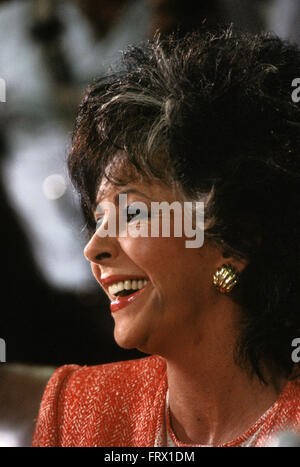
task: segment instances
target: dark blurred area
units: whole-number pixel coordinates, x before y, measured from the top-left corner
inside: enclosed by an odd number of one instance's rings
[[[141,357],[138,351],[124,351],[116,345],[113,338],[113,324],[107,299],[96,285],[83,254],[83,248],[87,239],[77,197],[68,178],[65,164],[76,111],[86,86],[96,76],[103,75],[125,46],[151,37],[158,29],[163,35],[175,31],[179,35],[203,27],[213,29],[219,25],[233,24],[240,29],[256,32],[267,30],[300,43],[300,2],[296,0],[204,0],[200,2],[175,0],[2,0],[0,4],[0,77],[6,85],[5,99],[0,100],[0,194],[2,249],[1,319],[0,336],[6,343],[6,363],[0,363],[0,445],[28,445],[39,401],[46,382],[54,368],[66,363],[89,365]]]

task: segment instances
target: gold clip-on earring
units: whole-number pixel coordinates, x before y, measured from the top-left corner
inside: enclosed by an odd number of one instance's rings
[[[237,283],[238,281],[238,274],[234,267],[232,265],[228,264],[223,264],[222,267],[218,268],[216,272],[213,277],[213,283],[219,292],[224,293],[229,293]]]

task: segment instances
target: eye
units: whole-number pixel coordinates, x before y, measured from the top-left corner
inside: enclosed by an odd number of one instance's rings
[[[132,210],[133,205],[129,206],[127,206],[126,211],[127,218],[127,222],[129,222],[135,218],[136,216],[140,214],[140,209],[136,209],[134,213],[130,213],[130,207]]]
[[[136,204],[132,204],[128,206],[127,205],[126,211],[127,221],[128,223],[135,219],[137,216],[139,221],[143,219],[149,219],[150,217],[150,211],[149,213],[148,209],[141,209],[136,206]]]
[[[105,214],[105,212],[101,205],[99,203],[98,205],[95,214],[95,231],[97,231],[101,226],[103,222]]]
[[[96,231],[100,228],[102,224],[104,219],[104,215],[100,217],[98,217],[95,221],[95,231]]]

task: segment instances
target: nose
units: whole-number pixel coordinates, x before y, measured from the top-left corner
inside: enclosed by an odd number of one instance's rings
[[[84,250],[84,255],[87,260],[92,263],[101,264],[107,259],[111,259],[115,258],[118,254],[118,249],[115,243],[114,239],[106,237],[104,238],[100,237],[96,232],[85,247]]]

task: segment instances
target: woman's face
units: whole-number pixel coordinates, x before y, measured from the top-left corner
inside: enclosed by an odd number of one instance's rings
[[[218,249],[204,242],[201,248],[186,248],[186,236],[177,237],[173,235],[173,219],[171,218],[170,237],[150,237],[150,228],[151,217],[145,216],[142,222],[148,232],[149,236],[134,237],[130,235],[100,237],[101,230],[107,229],[111,213],[111,206],[115,206],[116,217],[120,215],[119,194],[127,194],[127,206],[137,202],[143,202],[147,207],[150,214],[151,201],[171,203],[179,199],[172,189],[162,184],[149,184],[138,182],[121,187],[113,186],[107,182],[101,184],[99,192],[101,196],[95,215],[99,227],[85,248],[85,256],[90,261],[94,276],[111,300],[111,311],[115,323],[114,336],[117,343],[123,348],[136,348],[147,353],[156,353],[165,356],[193,340],[199,339],[204,318],[218,299],[219,295],[212,285],[213,274],[222,263],[223,257]],[[124,297],[115,297],[119,294],[117,284],[126,289],[143,287],[137,291],[120,292]],[[134,215],[129,215],[126,219],[135,225]],[[123,214],[127,215],[126,207],[122,206]]]

